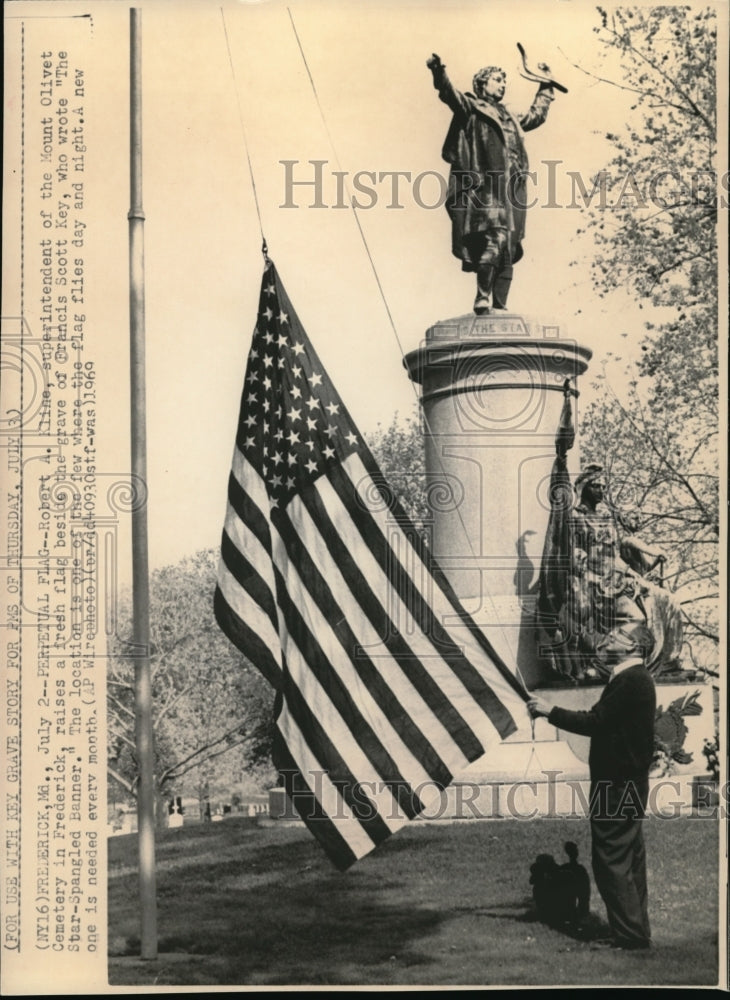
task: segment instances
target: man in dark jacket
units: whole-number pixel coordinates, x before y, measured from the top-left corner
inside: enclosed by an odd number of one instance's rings
[[[593,870],[596,884],[605,904],[615,946],[630,949],[649,948],[651,936],[647,903],[646,861],[642,823],[648,796],[648,779],[653,755],[656,702],[654,683],[643,661],[654,640],[644,625],[628,623],[612,637],[613,649],[604,651],[614,662],[612,674],[598,702],[588,711],[574,711],[550,705],[538,697],[527,703],[532,716],[544,716],[557,728],[591,737],[589,761],[591,784],[590,807]]]
[[[521,133],[540,126],[545,120],[554,91],[549,83],[542,83],[529,111],[518,120],[502,106],[506,77],[504,71],[495,66],[484,67],[473,78],[474,94],[462,93],[454,88],[438,55],[434,54],[427,62],[440,98],[454,113],[441,155],[451,166],[446,207],[452,222],[452,251],[462,262],[463,270],[477,272],[477,297],[473,309],[478,314],[490,312],[490,301],[495,309],[505,309],[514,265],[521,258],[527,201],[526,180],[529,165]],[[548,68],[540,63],[541,71]]]

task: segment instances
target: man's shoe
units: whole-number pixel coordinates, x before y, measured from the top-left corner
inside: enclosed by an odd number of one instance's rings
[[[609,937],[607,938],[598,938],[588,941],[590,950],[604,950],[613,948],[615,945],[615,940]]]
[[[618,949],[623,950],[629,950],[633,951],[638,950],[648,950],[651,946],[651,941],[644,939],[616,939],[613,946]]]

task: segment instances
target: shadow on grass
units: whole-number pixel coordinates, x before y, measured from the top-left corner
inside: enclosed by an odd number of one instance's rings
[[[157,842],[160,961],[139,962],[136,836],[113,838],[109,844],[109,902],[110,982],[114,985],[328,986],[463,985],[711,985],[717,982],[717,911],[709,902],[717,891],[717,832],[711,826],[688,820],[647,823],[651,909],[656,947],[649,953],[624,955],[592,949],[590,943],[538,922],[529,893],[529,865],[539,851],[554,850],[567,838],[581,840],[581,850],[588,851],[589,830],[567,821],[525,823],[500,821],[437,827],[413,824],[345,873],[336,872],[307,831],[301,828],[261,828],[234,818],[221,823],[165,832]],[[593,913],[595,936],[604,936],[605,924]],[[602,905],[594,895],[594,912]]]
[[[408,964],[429,964],[429,956],[408,952],[411,941],[432,934],[444,917],[437,910],[382,903],[375,897],[385,892],[397,899],[399,880],[376,878],[363,862],[360,869],[343,874],[332,869],[317,846],[308,842],[257,845],[242,830],[235,857],[223,858],[220,854],[231,837],[201,834],[199,830],[191,836],[178,839],[174,845],[163,842],[158,853],[158,894],[160,935],[159,952],[176,954],[175,982],[196,982],[195,973],[185,969],[183,956],[207,956],[211,981],[222,984],[261,982],[272,985],[343,982],[343,969],[387,964],[394,954],[407,957]],[[135,922],[136,876],[130,875],[126,864],[117,867],[122,876],[115,874],[111,863],[110,913],[114,912],[115,936],[110,938],[110,951],[117,956],[139,954],[139,938],[134,934],[118,934]],[[185,854],[207,840],[207,858],[201,863],[184,862]],[[123,963],[111,963],[110,982],[116,982],[115,967]]]
[[[551,923],[540,918],[530,897],[519,903],[509,903],[473,910],[476,915],[500,921],[513,921],[519,924],[528,924],[541,925],[570,940],[589,943],[597,939],[605,939],[611,936],[610,924],[593,912],[579,925],[564,923]]]

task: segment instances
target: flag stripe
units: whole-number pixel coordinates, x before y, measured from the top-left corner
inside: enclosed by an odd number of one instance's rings
[[[263,644],[267,647],[278,666],[278,673],[281,674],[281,647],[278,629],[274,628],[268,615],[239,583],[231,573],[221,557],[219,564],[218,584],[227,603],[240,620],[246,622]]]
[[[388,516],[402,527],[414,552],[426,571],[436,582],[435,595],[445,605],[440,619],[447,627],[456,617],[466,628],[471,638],[488,658],[490,662],[490,672],[497,671],[507,683],[512,692],[506,697],[512,702],[516,693],[522,701],[527,701],[531,696],[522,683],[496,651],[483,631],[464,608],[451,585],[408,516],[398,503],[391,503],[388,509]],[[354,462],[362,465],[361,476],[363,480],[371,479],[374,483],[383,484],[385,480],[369,450],[364,446],[358,453],[351,456]],[[352,478],[357,490],[358,477],[353,474]],[[363,509],[363,499],[358,500],[358,510]]]
[[[302,774],[291,753],[285,736],[278,732],[275,737],[272,756],[274,763],[283,779],[285,789],[296,810],[337,867],[343,871],[364,855],[374,846],[367,836],[363,844],[356,843],[357,851],[353,849],[341,830],[341,820],[339,825],[330,818],[327,811],[319,801]],[[332,815],[340,815],[341,811],[338,804],[336,810],[332,810]]]
[[[270,528],[268,520],[261,509],[268,511],[269,502],[264,485],[255,469],[240,452],[237,448],[234,453],[233,466],[228,485],[228,498],[230,506],[237,517],[245,524],[258,540],[266,552],[271,550]],[[260,494],[256,499],[252,498],[244,487],[245,482],[249,488]]]
[[[277,610],[273,594],[269,586],[256,569],[231,539],[228,533],[224,528],[221,544],[221,557],[231,575],[259,606],[268,617],[274,629],[278,634],[279,624]]]
[[[227,537],[227,545],[235,550],[230,565],[240,564],[242,575],[239,581],[268,613],[273,626],[278,632],[278,615],[275,596],[276,588],[271,561],[271,554],[264,551],[256,536],[249,531],[246,525],[230,512],[224,526],[224,533]],[[246,566],[247,562],[251,566],[250,571]],[[235,571],[231,570],[234,576],[238,579]]]
[[[219,586],[228,604],[241,620],[247,622],[270,651],[276,660],[280,661],[280,639],[278,629],[273,627],[270,617],[232,574],[222,557],[219,563]]]
[[[348,766],[338,748],[343,739],[342,731],[338,730],[339,741],[336,747],[323,721],[328,721],[324,706],[317,705],[318,714],[315,714],[289,672],[291,665],[287,664],[288,668],[284,690],[284,702],[277,724],[281,731],[289,730],[288,742],[294,758],[301,770],[327,776],[327,783],[336,788],[339,796],[349,812],[376,845],[390,835],[389,827],[375,808],[372,801],[359,785],[358,779]],[[293,727],[296,727],[296,739],[292,739]],[[322,710],[322,719],[317,717]]]
[[[451,738],[438,717],[428,706],[388,652],[383,653],[380,636],[360,609],[361,592],[350,591],[338,565],[332,558],[328,548],[305,507],[296,497],[287,509],[292,531],[298,533],[306,544],[306,554],[311,563],[309,592],[312,598],[310,613],[318,612],[320,617],[313,617],[313,627],[318,637],[331,630],[347,654],[347,659],[336,658],[337,666],[348,688],[354,691],[371,717],[382,712],[382,722],[397,741],[393,748],[402,771],[414,784],[430,779],[448,784],[452,777],[451,771],[434,748],[451,743]],[[367,648],[377,648],[377,662],[370,658]],[[403,760],[403,754],[412,754],[410,760]],[[398,750],[402,740],[403,751]]]
[[[287,588],[282,587],[281,604],[287,630],[285,653],[290,672],[309,704],[316,704],[319,716],[328,718],[330,731],[337,734],[342,757],[352,761],[351,780],[369,781],[376,777],[379,783],[389,787],[408,816],[412,819],[422,807],[420,803],[411,799],[403,776],[347,690],[332,663],[299,612],[297,605],[309,610],[304,588],[296,585],[290,571]],[[297,650],[293,656],[289,645],[292,639]],[[299,726],[307,732],[309,727]]]
[[[437,717],[429,712],[428,726],[419,716],[420,726],[411,719],[402,702],[407,697],[413,713],[415,696],[420,716],[429,711],[412,687],[401,682],[400,687],[405,698],[399,701],[382,675],[387,672],[392,677],[394,670],[375,669],[346,620],[348,616],[362,625],[366,619],[357,615],[355,603],[338,604],[321,571],[313,561],[324,546],[311,523],[290,525],[283,533],[283,544],[297,545],[300,531],[306,540],[306,560],[311,562],[306,592],[304,580],[289,567],[289,589],[298,603],[306,609],[310,626],[319,643],[325,643],[332,666],[347,689],[357,693],[360,707],[374,726],[383,733],[398,761],[398,770],[414,784],[431,779],[449,782],[452,776],[449,770],[433,748],[423,730],[428,729],[431,742],[435,734],[443,741],[450,738]],[[340,600],[349,596],[345,587],[337,589]],[[340,574],[333,564],[327,567],[334,577]],[[289,514],[299,504],[296,500],[288,509]],[[396,679],[400,681],[400,671],[395,671]],[[362,674],[368,684],[362,683]]]
[[[219,571],[219,581],[214,594],[214,609],[216,620],[223,631],[231,640],[263,674],[268,682],[276,689],[280,688],[282,671],[277,658],[259,636],[231,606],[223,593],[224,577]]]
[[[439,719],[466,759],[473,759],[483,753],[482,745],[426,668],[406,643],[372,589],[368,580],[362,575],[324,510],[316,492],[307,488],[301,498],[316,522],[320,518],[318,528],[351,591],[357,594],[359,605],[380,636],[384,646],[430,708]],[[298,565],[308,588],[315,587],[322,582],[302,538],[293,532],[288,544],[290,559]]]
[[[360,528],[360,521],[369,522],[378,527],[387,546],[391,518],[406,530],[406,546],[416,558],[424,574],[436,581],[430,592],[433,606],[431,612],[438,627],[449,633],[445,623],[456,625],[455,618],[465,627],[452,635],[462,654],[466,653],[470,668],[483,677],[483,673],[476,668],[487,659],[491,687],[500,690],[507,702],[514,702],[515,693],[525,702],[530,696],[523,685],[495,651],[482,631],[463,607],[404,512],[398,507],[390,507],[376,518],[366,507],[357,484],[369,476],[361,454],[353,454],[347,458],[340,469],[333,469],[333,476],[342,479],[345,504],[352,488],[359,495],[351,510],[358,515],[352,519]]]
[[[313,518],[319,525],[330,546],[334,562],[338,563],[341,555],[346,558],[353,592],[359,593],[365,578],[370,581],[369,587],[389,596],[387,612],[393,623],[391,627],[413,646],[412,653],[432,657],[446,658],[461,654],[461,647],[442,630],[435,629],[433,618],[426,602],[416,589],[413,579],[398,557],[392,543],[393,536],[406,550],[411,546],[397,524],[380,525],[368,512],[352,509],[360,500],[349,478],[338,465],[317,481],[317,495],[303,494],[302,499],[307,503]],[[428,585],[428,575],[423,573],[421,583]],[[333,531],[334,523],[338,524],[339,534]],[[345,467],[355,456],[345,459]],[[351,555],[357,551],[357,562]]]
[[[354,455],[328,471],[328,479],[343,506],[352,513],[352,523],[372,554],[378,567],[385,573],[394,593],[398,595],[407,615],[414,627],[414,634],[408,638],[420,655],[429,656],[439,653],[442,660],[471,697],[465,704],[470,705],[472,699],[479,705],[498,732],[506,734],[516,728],[511,715],[473,664],[466,659],[456,642],[449,636],[402,564],[382,530],[401,533],[397,525],[385,523],[385,514],[379,520],[359,505],[355,495],[356,487],[349,475],[349,465],[359,465]],[[333,537],[333,545],[341,546],[336,561],[351,564],[353,574],[362,575],[349,554],[354,548],[354,538],[348,547],[338,537]],[[459,690],[445,671],[442,686],[457,706],[463,699],[463,692]],[[485,751],[476,736],[477,746],[465,752],[469,760],[474,760]],[[329,521],[329,517],[322,507],[318,516]]]

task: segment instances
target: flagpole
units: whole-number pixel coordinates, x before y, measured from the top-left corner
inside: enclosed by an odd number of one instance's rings
[[[152,699],[149,651],[149,581],[147,515],[146,502],[134,506],[132,512],[133,635],[135,655],[135,734],[139,772],[137,799],[140,909],[141,913],[141,958],[154,960],[157,956],[157,915],[156,910],[154,744],[152,721]],[[142,205],[141,10],[133,7],[130,11],[130,209],[129,214],[130,357],[131,415],[131,446],[133,482],[146,486],[145,302],[144,297],[144,215]]]

